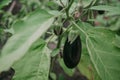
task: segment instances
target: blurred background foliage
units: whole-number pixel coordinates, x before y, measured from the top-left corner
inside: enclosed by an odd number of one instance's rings
[[[70,14],[74,15],[74,12],[79,9],[78,8],[79,5],[82,5],[82,13],[80,13],[80,17],[81,21],[88,27],[83,27],[83,28],[86,32],[94,37],[92,34],[97,33],[98,35],[96,36],[99,36],[99,33],[95,32],[95,31],[97,30],[93,30],[94,32],[90,31],[94,27],[101,27],[107,29],[111,31],[116,35],[113,44],[118,48],[120,48],[120,4],[120,0],[74,0],[74,2],[70,9]],[[62,16],[58,17],[62,20],[62,19],[65,20],[66,16],[63,10],[64,10],[64,6],[68,6],[68,1],[70,0],[61,0],[62,1],[62,5],[60,1],[60,0],[1,0],[0,3],[0,53],[7,40],[14,34],[14,29],[13,31],[12,25],[18,21],[22,19],[27,16],[28,16],[29,13],[33,12],[37,9],[43,9],[47,11],[51,14],[55,16],[57,13],[61,12]],[[51,54],[51,60],[52,62],[49,74],[49,80],[102,80],[98,74],[94,66],[94,65],[90,59],[91,58],[89,54],[86,46],[86,42],[84,34],[81,31],[80,33],[82,41],[82,56],[80,62],[76,68],[72,69],[68,69],[65,65],[62,58],[60,57],[63,57],[59,54],[60,52],[60,50],[56,48],[53,48],[57,46],[57,36],[55,36],[53,32],[53,27],[57,25],[62,26],[60,25],[65,26],[65,27],[62,28],[65,30],[68,28],[66,28],[66,24],[70,24],[66,20],[63,24],[63,20],[61,24],[59,22],[54,25],[51,26],[47,32],[43,35],[42,34],[42,39],[47,42],[50,39],[52,43],[48,46],[50,48]],[[64,37],[61,41],[61,45],[63,46],[65,41],[65,39]],[[69,30],[73,31],[77,31],[77,29],[73,27],[73,28]],[[105,38],[100,36],[100,38],[108,40]],[[52,36],[54,35],[54,38],[51,39],[51,35]],[[77,4],[81,2],[79,1],[83,2],[81,4]],[[77,24],[81,26],[81,23],[79,23]],[[102,31],[105,32],[101,29],[101,33],[102,35]],[[16,77],[13,79],[17,80]],[[66,31],[65,36],[67,33]],[[23,61],[19,62],[22,63],[22,62]],[[11,79],[6,79],[9,80]],[[106,80],[108,79],[103,79]]]

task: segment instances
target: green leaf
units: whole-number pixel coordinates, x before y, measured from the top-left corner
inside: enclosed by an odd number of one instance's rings
[[[54,19],[54,17],[52,15],[45,11],[40,9],[39,9],[35,11],[30,14],[23,19],[16,22],[13,26],[14,30],[15,30],[15,34],[8,40],[2,51],[2,55],[0,57],[0,72],[7,69],[12,65],[14,64],[14,62],[18,60],[24,56],[27,51],[28,51],[31,46],[38,38],[42,36],[42,35],[51,25]]]
[[[106,5],[101,5],[97,6],[93,6],[89,9],[98,10],[112,11],[116,11],[115,10],[119,11],[119,7],[110,6]]]
[[[90,6],[92,1],[93,0],[83,0],[82,3],[83,1],[83,6],[86,7]]]
[[[60,50],[57,48],[55,48],[51,53],[51,57],[55,57],[58,53],[59,55]]]
[[[49,73],[51,74],[49,74],[52,79],[52,80],[56,80],[57,78],[56,74],[52,72]]]
[[[116,47],[115,47],[113,43],[115,38],[115,33],[114,33],[111,31],[105,28],[90,28],[92,29],[88,28],[86,31],[83,27],[87,27],[87,23],[85,26],[84,24],[80,22],[81,25],[80,26],[75,24],[74,24],[79,30],[85,34],[86,38],[86,44],[89,54],[91,60],[98,74],[102,80],[119,80],[120,78],[119,73],[120,75],[120,49],[119,49]]]
[[[89,58],[89,56],[88,55],[84,55],[83,50],[82,53],[83,53],[79,64],[78,63],[78,68],[81,74],[85,75],[89,80],[91,79],[92,73],[91,64]],[[90,71],[90,69],[91,69],[91,70]]]
[[[115,31],[119,31],[120,29],[120,17],[117,21],[116,19],[116,23],[111,25],[109,28],[110,30]]]
[[[90,65],[92,65],[90,59],[90,58],[88,54],[87,47],[86,49],[86,45],[87,44],[83,43],[83,40],[82,41],[82,53],[80,61],[77,67],[81,74],[86,76],[89,80],[91,80],[94,75],[93,74],[92,66]],[[83,38],[82,36],[81,39],[83,39]]]
[[[35,44],[34,42],[34,46],[33,44],[31,49],[30,47],[30,49],[23,58],[15,63],[13,67],[15,70],[15,75],[13,79],[14,80],[48,80],[48,77],[50,65],[50,53],[48,49],[49,48],[46,48],[45,44],[42,40],[38,40]]]
[[[73,75],[75,71],[75,69],[71,69],[67,68],[65,64],[64,63],[63,59],[58,59],[59,61],[59,63],[62,68],[67,75],[72,76],[73,76]]]
[[[5,6],[9,4],[12,0],[1,0],[0,3],[0,9]]]
[[[120,48],[120,36],[116,35],[116,37],[114,41],[114,45],[119,48]]]
[[[54,2],[61,6],[64,6],[60,3],[62,2],[65,6],[68,2],[67,0],[61,0],[61,2],[58,0],[53,0]]]
[[[120,11],[119,11],[114,10],[109,12],[105,15],[109,16],[120,15]]]
[[[106,14],[110,16],[115,15],[120,15],[120,12],[119,7],[110,6],[106,5],[100,5],[98,6],[93,6],[89,9],[95,10],[99,10],[110,11]]]
[[[86,42],[87,48],[91,59],[98,74],[99,74],[102,79],[103,80],[119,80],[120,78],[119,73],[120,75],[120,67],[119,69],[120,63],[120,49],[116,48],[113,44],[113,42],[115,37],[114,33],[113,33],[110,31],[103,28],[104,29],[100,28],[96,28],[92,30],[89,33],[88,38],[87,36]]]

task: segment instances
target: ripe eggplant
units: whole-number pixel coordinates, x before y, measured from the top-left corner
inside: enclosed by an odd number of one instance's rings
[[[64,46],[63,53],[63,59],[65,64],[68,68],[72,68],[76,67],[79,62],[81,57],[81,53],[82,47],[80,36],[76,36],[78,37],[71,43],[72,42],[68,40],[68,37],[67,39]]]

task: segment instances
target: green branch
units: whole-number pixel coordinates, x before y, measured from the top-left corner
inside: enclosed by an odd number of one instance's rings
[[[69,10],[74,1],[75,0],[70,0],[70,2],[67,8],[66,9],[66,13],[68,19],[69,17]]]
[[[88,37],[86,32],[81,28],[72,20],[71,23],[72,21],[73,25],[75,25],[75,27],[79,29],[86,37]]]

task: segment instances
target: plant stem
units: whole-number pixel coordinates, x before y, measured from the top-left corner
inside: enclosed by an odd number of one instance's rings
[[[61,39],[60,35],[59,37],[58,35],[58,39],[57,48],[59,48],[60,50]]]
[[[62,6],[65,8],[65,6],[61,0],[59,0]]]
[[[16,4],[16,1],[13,1],[9,9],[8,8],[8,12],[12,12],[12,11]]]
[[[75,0],[70,0],[70,2],[67,8],[66,7],[66,12],[67,18],[71,18],[69,16],[69,10],[74,1]]]
[[[84,33],[85,36],[88,37],[86,32],[82,29],[72,20],[71,22],[72,22],[74,26],[75,24],[75,27],[79,29],[82,33]]]

